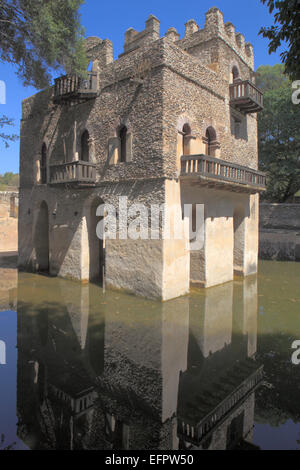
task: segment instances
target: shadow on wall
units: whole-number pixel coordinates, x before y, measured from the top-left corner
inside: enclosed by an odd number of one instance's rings
[[[51,214],[51,210],[45,200],[40,204],[37,210],[37,217],[35,222],[33,240],[32,267],[34,271],[50,274],[54,276],[59,274],[62,268],[66,277],[73,277],[82,280],[96,281],[99,286],[103,284],[105,269],[105,261],[104,242],[97,237],[96,228],[101,219],[96,214],[97,209],[103,202],[101,198],[97,197],[87,201],[80,212],[75,212],[71,222],[68,224],[54,223],[54,226],[50,221],[51,215],[55,218],[55,213]]]
[[[44,200],[40,207],[36,225],[34,240],[34,244],[36,252],[36,271],[49,273],[49,213],[48,206]]]
[[[89,277],[90,281],[99,281],[102,286],[105,274],[105,265],[104,261],[105,259],[104,244],[103,240],[99,239],[96,232],[97,225],[101,219],[96,214],[97,209],[100,205],[104,204],[103,200],[97,197],[97,198],[93,200],[88,209],[87,218],[88,249],[89,251]]]
[[[235,209],[233,218],[234,230],[234,270],[238,272],[243,270],[244,265],[245,243],[245,213],[244,208],[240,207]]]
[[[247,119],[247,115],[244,115],[232,109],[231,112],[231,117],[230,121],[231,125],[231,135],[235,137],[235,139],[238,139],[248,141],[248,136]]]

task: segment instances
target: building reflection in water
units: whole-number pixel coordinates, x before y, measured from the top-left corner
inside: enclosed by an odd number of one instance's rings
[[[257,329],[257,284],[255,278],[225,285],[165,303],[157,303],[113,292],[104,294],[93,284],[82,286],[63,280],[20,274],[18,286],[18,435],[32,449],[192,449],[217,449],[252,448],[255,390],[262,378],[262,368],[255,360]]]

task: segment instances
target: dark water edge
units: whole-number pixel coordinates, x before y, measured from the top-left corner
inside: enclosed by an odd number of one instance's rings
[[[206,290],[194,289],[190,295],[163,304],[112,291],[104,292],[94,284],[83,286],[75,282],[18,272],[12,268],[0,269],[0,338],[6,347],[6,364],[0,365],[0,434],[5,436],[0,449],[14,443],[14,449],[219,449],[223,448],[300,449],[300,365],[292,364],[293,342],[300,339],[300,263],[262,261],[258,275]],[[258,378],[263,365],[263,377]]]

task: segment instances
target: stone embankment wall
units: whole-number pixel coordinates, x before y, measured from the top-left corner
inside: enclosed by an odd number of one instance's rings
[[[0,252],[14,252],[18,251],[18,213],[19,197],[18,192],[5,191],[0,193]]]
[[[259,255],[261,259],[287,260],[290,261],[300,261],[300,204],[270,204],[264,203],[260,205],[260,232]]]

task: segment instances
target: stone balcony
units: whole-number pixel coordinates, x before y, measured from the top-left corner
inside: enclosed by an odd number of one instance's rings
[[[94,186],[96,182],[96,165],[87,162],[81,161],[75,161],[66,163],[51,165],[50,168],[50,179],[49,183],[53,185],[60,184],[70,184],[80,186]]]
[[[55,79],[54,92],[53,102],[56,104],[74,104],[86,101],[97,97],[98,87],[98,77],[97,73],[89,72],[86,80],[76,75],[66,75],[59,78]]]
[[[178,423],[178,436],[184,441],[192,444],[198,446],[212,434],[230,416],[249,398],[260,385],[263,379],[263,365],[260,365],[253,359],[248,358],[237,363],[232,367],[223,371],[221,375],[217,376],[209,376],[209,378],[202,378],[203,382],[199,386],[198,395],[189,397],[179,396]]]
[[[253,83],[248,80],[243,81],[241,80],[237,80],[232,84],[230,86],[230,105],[233,107],[246,114],[259,112],[263,110],[263,95],[262,91],[257,88]]]
[[[204,155],[190,155],[181,157],[181,180],[189,180],[195,182],[199,182],[203,185],[216,188],[217,189],[228,189],[232,191],[254,193],[266,191],[266,175],[259,171],[243,166],[225,161],[217,158]]]

